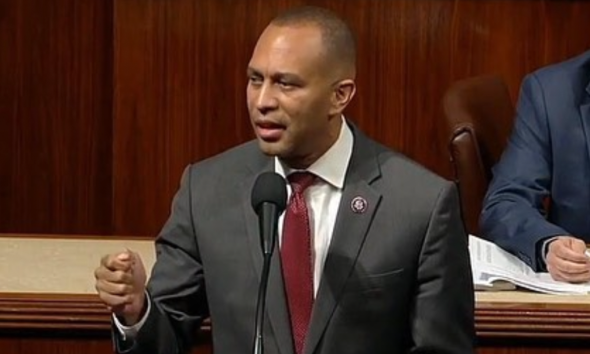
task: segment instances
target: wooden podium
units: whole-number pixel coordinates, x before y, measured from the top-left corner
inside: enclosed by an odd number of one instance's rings
[[[579,296],[557,295],[548,295],[522,291],[493,292],[476,292],[476,325],[478,345],[478,353],[483,354],[501,353],[528,354],[560,353],[564,354],[590,352],[590,295]]]
[[[93,273],[102,255],[129,247],[141,254],[147,269],[151,269],[154,259],[152,239],[124,239],[116,238],[68,237],[52,238],[46,235],[42,237],[0,235],[0,354],[102,354],[113,353],[110,330],[110,315],[95,295]],[[476,292],[476,319],[478,354],[540,354],[559,353],[564,354],[590,352],[590,296],[554,296],[521,291]],[[206,323],[199,335],[199,346],[194,350],[194,354],[211,354],[211,327]]]

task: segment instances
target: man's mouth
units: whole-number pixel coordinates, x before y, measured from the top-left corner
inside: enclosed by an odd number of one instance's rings
[[[269,142],[276,141],[280,139],[285,129],[285,126],[277,123],[271,122],[259,122],[255,123],[255,127],[257,135],[263,140]]]

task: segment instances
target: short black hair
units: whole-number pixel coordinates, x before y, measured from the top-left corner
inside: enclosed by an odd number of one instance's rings
[[[348,25],[337,15],[333,12],[324,8],[312,6],[302,6],[293,8],[281,13],[271,21],[271,24],[279,27],[288,26],[313,25],[318,27],[321,32],[322,38],[328,53],[331,57],[336,58],[348,65],[354,70],[356,63],[356,41],[354,35]]]

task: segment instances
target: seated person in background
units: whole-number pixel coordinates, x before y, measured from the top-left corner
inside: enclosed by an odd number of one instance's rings
[[[480,223],[481,236],[490,240],[519,257],[536,271],[548,271],[554,279],[569,282],[584,282],[590,280],[590,257],[586,256],[586,243],[590,241],[590,51],[566,61],[548,66],[528,75],[523,81],[519,99],[514,127],[506,149],[497,165],[493,168],[493,178],[484,201]]]
[[[248,66],[247,104],[257,139],[186,168],[168,220],[156,242],[157,258],[146,289],[146,273],[138,256],[132,252],[104,256],[95,274],[98,296],[114,313],[114,336],[117,352],[171,354],[188,352],[202,319],[211,316],[213,345],[217,354],[251,353],[254,336],[256,301],[262,258],[256,216],[250,205],[251,188],[260,173],[271,170],[289,179],[291,198],[279,224],[278,244],[270,271],[264,344],[267,354],[429,353],[474,354],[474,296],[467,240],[460,216],[456,186],[366,136],[341,114],[355,94],[355,50],[353,37],[345,23],[327,10],[305,7],[290,11],[273,20],[260,36]]]

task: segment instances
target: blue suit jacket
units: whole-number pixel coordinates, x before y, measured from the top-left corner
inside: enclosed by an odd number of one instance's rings
[[[507,146],[499,162],[493,169],[493,178],[484,201],[480,224],[482,235],[507,250],[515,254],[538,272],[544,267],[539,250],[543,240],[555,235],[571,235],[590,242],[590,51],[567,61],[545,67],[525,77],[521,88],[514,127]],[[545,212],[543,202],[548,196],[551,201],[549,211]]]

